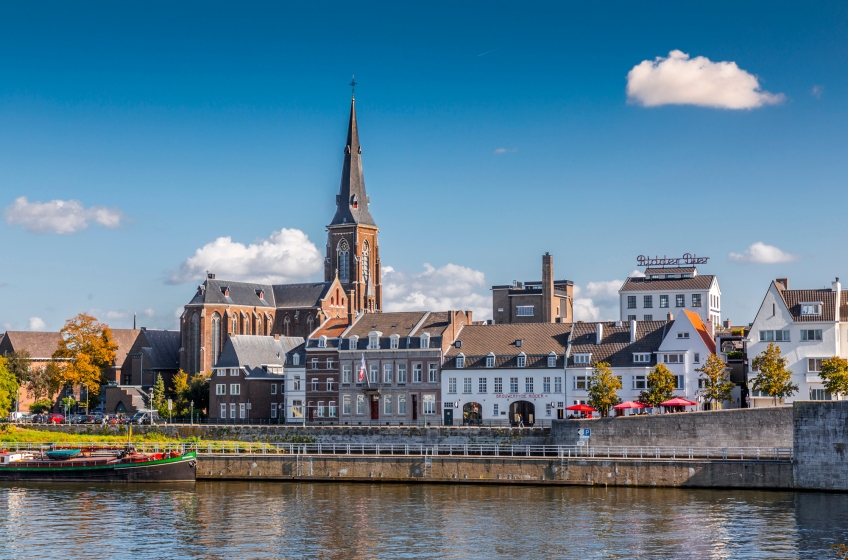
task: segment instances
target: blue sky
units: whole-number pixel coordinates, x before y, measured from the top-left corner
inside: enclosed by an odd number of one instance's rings
[[[4,3],[0,6],[0,231],[4,266],[0,268],[0,329],[59,328],[68,316],[89,310],[118,328],[128,326],[135,310],[143,326],[172,328],[175,311],[190,299],[206,265],[239,278],[317,279],[315,253],[322,252],[340,176],[352,73],[358,83],[356,95],[366,181],[373,215],[381,229],[381,255],[393,308],[467,306],[481,314],[489,305],[488,285],[539,277],[542,252],[554,253],[556,274],[579,285],[583,318],[615,318],[615,284],[633,271],[637,254],[679,255],[688,251],[712,258],[700,271],[719,275],[725,316],[740,324],[751,321],[771,278],[788,275],[792,287],[823,287],[835,276],[848,277],[842,198],[848,172],[848,7],[843,3],[526,3],[259,3]],[[694,73],[695,86],[685,81],[696,57],[737,64],[725,82],[707,83],[718,74]],[[628,72],[644,62],[647,74],[628,97]],[[258,262],[282,251],[279,265]],[[721,108],[740,99],[751,108]],[[43,203],[65,201],[62,211]]]

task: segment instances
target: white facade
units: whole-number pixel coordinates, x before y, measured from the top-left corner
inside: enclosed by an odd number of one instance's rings
[[[807,299],[812,301],[806,302],[815,311],[814,305],[820,305],[819,314],[820,320],[816,320],[816,314],[806,314],[801,321],[793,316],[776,283],[772,282],[752,325],[747,343],[747,355],[751,369],[748,375],[749,383],[756,377],[757,372],[753,370],[753,362],[756,356],[765,350],[771,341],[780,347],[782,357],[787,358],[787,366],[792,372],[792,382],[799,386],[799,391],[784,401],[790,403],[796,400],[827,400],[836,398],[825,394],[819,372],[822,360],[835,356],[848,357],[847,346],[843,341],[848,341],[848,324],[840,320],[839,305],[842,295],[841,286],[838,281],[833,283],[829,294],[826,290],[802,290],[801,300]],[[751,390],[751,407],[773,405],[773,399]],[[831,305],[836,309],[825,309],[824,305]]]
[[[669,273],[657,268],[647,269],[645,277],[629,277],[619,292],[620,298],[620,320],[625,321],[636,320],[641,321],[664,320],[669,312],[677,316],[683,309],[697,314],[705,324],[710,320],[715,327],[721,323],[721,291],[716,276],[698,276],[697,270],[692,267],[685,269],[669,269]]]
[[[545,368],[503,368],[443,369],[441,391],[445,408],[454,408],[453,425],[463,425],[464,412],[478,411],[483,424],[519,424],[515,414],[524,415],[520,420],[525,426],[532,424],[538,426],[550,425],[552,419],[557,417],[556,409],[564,407],[564,373],[561,367]],[[533,406],[521,405],[521,411],[511,405],[515,403],[528,403]]]
[[[304,418],[304,407],[306,399],[306,367],[294,367],[288,366],[285,371],[285,423],[303,424]]]

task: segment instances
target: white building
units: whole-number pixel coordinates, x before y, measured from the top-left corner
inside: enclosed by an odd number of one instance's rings
[[[304,420],[304,405],[306,401],[306,360],[305,345],[291,352],[289,359],[289,364],[285,370],[285,407],[284,414],[286,423],[297,424],[302,424]]]
[[[442,367],[441,392],[444,405],[444,423],[456,425],[494,424],[509,425],[548,425],[565,408],[564,389],[564,354],[571,325],[558,323],[465,325],[447,353]]]
[[[706,325],[720,326],[721,308],[721,294],[716,275],[699,275],[696,266],[665,268],[646,267],[644,277],[638,276],[627,278],[619,291],[620,297],[620,320],[625,321],[644,321],[665,320],[668,312],[673,312],[676,316],[681,311],[686,310],[696,313]]]
[[[753,369],[753,360],[773,342],[780,347],[781,355],[788,360],[788,368],[792,370],[792,382],[799,386],[799,393],[785,400],[830,400],[831,396],[826,394],[819,374],[823,360],[835,356],[848,357],[848,349],[840,343],[848,339],[848,296],[842,292],[838,277],[830,289],[788,290],[788,279],[781,278],[771,282],[750,330],[747,346],[747,355],[751,370],[748,375],[750,381],[758,374]],[[774,399],[751,390],[751,406],[771,406]]]
[[[700,374],[697,370],[702,367],[708,355],[715,352],[715,344],[704,323],[696,313],[684,309],[675,320],[584,323],[575,323],[567,350],[566,385],[566,399],[568,406],[588,401],[588,386],[595,365],[601,362],[607,362],[622,382],[622,389],[617,393],[622,401],[638,401],[640,393],[647,388],[647,376],[658,363],[662,363],[675,375],[676,385],[674,396],[699,402]],[[731,406],[739,404],[736,397]]]

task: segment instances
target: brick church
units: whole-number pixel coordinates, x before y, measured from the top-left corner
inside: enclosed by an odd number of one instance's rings
[[[323,282],[271,285],[229,281],[217,278],[211,272],[186,307],[180,319],[181,346],[179,367],[190,374],[209,371],[218,360],[228,335],[293,336],[306,337],[328,318],[344,318],[349,323],[360,312],[382,313],[381,265],[379,256],[378,229],[369,211],[369,200],[365,189],[354,97],[352,98],[340,188],[336,200],[336,213],[327,228],[327,242]]]

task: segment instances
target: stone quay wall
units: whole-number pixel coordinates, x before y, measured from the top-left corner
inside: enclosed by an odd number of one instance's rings
[[[848,491],[848,401],[809,401],[794,403],[794,468],[795,486],[800,489],[831,490]]]
[[[332,482],[523,484],[544,485],[651,486],[674,487],[787,489],[793,488],[791,461],[632,460],[476,457],[439,456],[427,458],[419,456],[363,456],[299,455],[285,456],[249,455],[228,456],[199,454],[197,472],[198,479],[219,480],[319,481]]]
[[[608,446],[658,446],[663,447],[680,446],[703,447],[732,447],[793,448],[793,408],[789,406],[767,408],[741,409],[650,415],[640,415],[578,420],[554,420],[551,430],[551,443],[555,445],[576,445],[579,440],[578,429],[590,428],[592,433],[587,444],[595,447]]]

